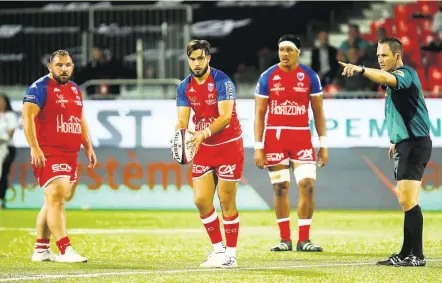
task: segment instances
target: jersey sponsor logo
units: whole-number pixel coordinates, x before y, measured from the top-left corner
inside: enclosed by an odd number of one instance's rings
[[[303,79],[304,81],[305,75],[305,74],[301,72],[298,72],[297,75],[298,80],[302,81]]]
[[[234,177],[234,172],[236,168],[236,165],[234,164],[232,165],[221,165],[218,169],[217,173],[219,177]]]
[[[305,150],[301,150],[297,153],[298,159],[299,160],[313,160],[313,149],[303,149]]]
[[[54,88],[54,92],[60,92],[60,89],[56,88]]]
[[[78,91],[76,87],[72,86],[71,89],[75,94],[78,94]]]
[[[198,101],[198,98],[195,96],[190,96],[189,99],[191,103],[192,106],[200,106],[200,103],[196,101]]]
[[[205,166],[193,164],[192,169],[192,173],[199,174],[203,174],[210,170],[210,167],[209,166]]]
[[[208,83],[208,91],[211,92],[214,88],[214,84],[212,83]]]
[[[52,166],[52,170],[54,173],[57,172],[71,172],[72,170],[72,169],[69,165],[64,163],[59,163],[61,164],[53,164]]]
[[[63,94],[57,94],[58,100],[56,100],[56,103],[61,105],[62,108],[65,108],[65,104],[69,103],[68,102],[67,98],[66,100]]]
[[[273,84],[273,88],[270,89],[270,91],[276,93],[274,94],[279,95],[280,93],[278,92],[283,91],[285,90],[285,86],[284,88],[280,82],[279,83],[275,83]]]
[[[204,102],[208,105],[212,105],[217,103],[217,100],[215,98],[215,94],[210,93],[208,96],[209,99]]]
[[[270,153],[266,154],[266,157],[268,161],[274,161],[272,162],[279,161],[280,161],[284,159],[284,153]]]
[[[279,75],[275,75],[272,80],[281,80],[281,77]]]
[[[403,71],[400,70],[396,70],[392,73],[397,74],[402,77],[404,78],[405,75]]]
[[[293,86],[293,90],[297,92],[306,92],[304,93],[308,92],[308,88],[295,86],[294,88]]]
[[[64,121],[63,115],[57,115],[57,132],[59,133],[72,134],[80,134],[82,133],[81,128],[81,119],[71,115],[69,119],[66,121]]]
[[[305,105],[298,105],[298,103],[287,100],[284,102],[278,105],[278,101],[273,100],[271,103],[271,109],[270,113],[274,115],[282,115],[293,116],[306,115],[307,113],[307,109]]]
[[[230,81],[228,81],[224,83],[226,90],[226,94],[227,100],[233,100],[234,98],[234,87],[232,82]]]
[[[28,101],[35,100],[35,96],[33,95],[26,95],[24,98],[25,101]]]

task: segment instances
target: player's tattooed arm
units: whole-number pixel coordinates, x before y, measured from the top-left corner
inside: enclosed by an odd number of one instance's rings
[[[189,120],[191,112],[191,108],[186,106],[178,106],[177,114],[178,116],[178,120],[175,129],[175,131],[182,128],[186,129],[188,128]]]

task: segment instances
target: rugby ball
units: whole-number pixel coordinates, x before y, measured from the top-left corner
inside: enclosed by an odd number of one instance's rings
[[[171,151],[173,159],[180,164],[186,164],[190,163],[193,159],[195,155],[195,149],[193,143],[186,143],[192,138],[192,134],[189,133],[187,129],[182,128],[177,131],[176,132],[173,138]]]

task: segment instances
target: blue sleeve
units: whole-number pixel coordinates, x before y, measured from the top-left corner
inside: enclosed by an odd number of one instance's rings
[[[255,92],[255,96],[263,96],[267,97],[269,96],[268,87],[268,78],[267,71],[260,76],[260,77],[256,86]]]
[[[217,100],[219,101],[228,100],[235,100],[236,98],[236,90],[235,86],[231,80],[227,75],[223,74],[219,74],[217,78],[215,80],[216,85],[216,89],[218,94]]]
[[[306,72],[309,78],[310,82],[310,96],[317,96],[322,94],[322,88],[321,84],[320,79],[317,73],[311,69],[305,66],[302,66],[303,68]]]
[[[400,68],[400,69],[393,71],[392,74],[396,77],[397,83],[395,89],[399,90],[400,89],[405,89],[410,87],[412,83],[413,79],[412,74],[410,71],[404,68]]]
[[[176,101],[176,105],[179,106],[183,106],[190,107],[190,104],[185,92],[186,92],[186,84],[183,80],[182,84],[181,82],[177,88]]]
[[[26,91],[25,95],[23,99],[23,103],[27,102],[36,104],[38,105],[40,109],[43,109],[46,102],[47,96],[47,94],[45,90],[38,88],[36,84],[32,84]]]

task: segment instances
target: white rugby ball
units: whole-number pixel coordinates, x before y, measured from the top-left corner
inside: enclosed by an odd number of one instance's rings
[[[177,130],[172,141],[172,146],[171,150],[172,156],[174,160],[181,164],[186,164],[190,163],[193,159],[195,155],[195,149],[192,143],[187,143],[192,137],[192,136],[187,129],[182,128],[182,129]]]

